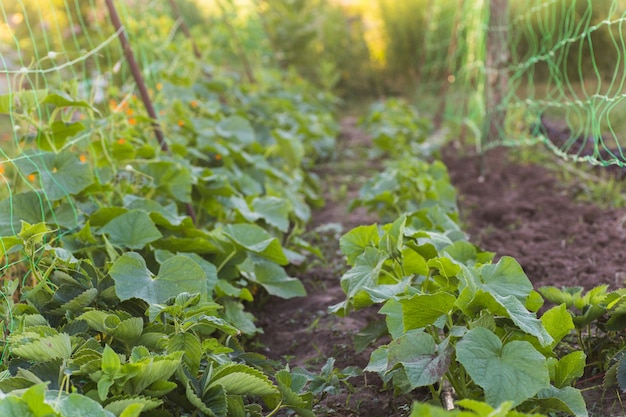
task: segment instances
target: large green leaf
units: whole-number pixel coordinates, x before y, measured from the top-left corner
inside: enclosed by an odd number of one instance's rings
[[[490,289],[489,292],[503,296],[514,296],[524,303],[527,298],[533,289],[532,284],[517,261],[513,257],[504,256],[499,260],[497,264],[488,264],[481,267],[481,276],[484,283],[484,288]]]
[[[574,380],[581,377],[584,373],[586,362],[586,356],[584,352],[580,351],[574,351],[562,357],[556,364],[554,371],[554,378],[553,376],[554,385],[558,388],[563,388],[572,384]]]
[[[401,300],[403,315],[404,329],[408,330],[421,328],[432,324],[443,315],[449,314],[454,306],[456,297],[448,293],[441,292],[433,294],[417,294],[410,298]]]
[[[278,240],[270,235],[262,227],[252,224],[234,224],[225,226],[223,233],[235,243],[240,246],[249,251],[257,254],[275,262],[281,265],[286,265],[288,261]]]
[[[301,281],[296,278],[290,277],[280,265],[254,255],[249,257],[247,261],[239,267],[243,274],[246,278],[261,285],[268,293],[285,299],[306,296],[306,291]]]
[[[377,225],[364,226],[358,226],[347,233],[340,238],[340,247],[343,253],[347,258],[348,264],[353,265],[357,257],[358,257],[364,252],[367,247],[377,246],[380,239]]]
[[[249,121],[242,117],[235,115],[224,119],[218,123],[216,129],[218,134],[226,138],[231,138],[242,144],[248,145],[255,141],[255,133],[253,128]]]
[[[549,387],[549,374],[545,357],[536,350],[528,341],[512,341],[503,346],[499,338],[492,332],[484,328],[476,328],[471,330],[458,342],[456,351],[457,359],[464,367],[473,381],[484,389],[486,401],[491,405],[495,407],[506,401],[511,401],[517,405],[538,393],[541,390]]]
[[[251,201],[252,209],[257,213],[270,225],[275,227],[282,232],[287,232],[289,227],[289,214],[290,208],[287,200],[276,197],[267,196],[263,197],[258,197]]]
[[[69,359],[72,351],[70,336],[65,333],[61,333],[55,335],[44,337],[22,345],[12,345],[11,348],[13,355],[29,360],[40,361],[46,361],[58,358],[63,359]]]
[[[133,210],[116,217],[109,222],[100,230],[110,236],[111,243],[132,249],[143,249],[147,244],[157,240],[163,236],[156,227],[154,223],[146,212],[141,210]]]
[[[548,346],[554,341],[536,315],[526,308],[525,302],[532,292],[532,285],[529,290],[527,283],[528,279],[515,260],[502,258],[498,265],[502,264],[502,269],[492,265],[485,265],[479,268],[462,265],[461,274],[459,274],[461,292],[455,303],[462,311],[471,316],[479,314],[481,310],[486,309],[495,314],[503,315],[510,318],[521,330],[536,337],[543,346]],[[506,290],[508,282],[511,286],[512,293],[508,294]],[[484,269],[489,266],[494,268]]]
[[[78,193],[86,188],[94,182],[93,174],[89,165],[81,162],[78,155],[70,152],[63,152],[58,154],[47,152],[39,152],[41,153],[26,154],[14,161],[16,165],[24,176],[32,174],[38,174],[40,183],[43,191],[49,200],[57,200]]]
[[[21,399],[15,396],[10,395],[0,399],[0,415],[8,417],[38,417],[31,409],[27,403]]]
[[[341,277],[341,285],[345,293],[348,300],[354,298],[358,292],[362,290],[364,286],[372,287],[376,285],[383,263],[388,258],[386,254],[373,247],[367,247],[363,253],[355,261],[354,266]]]
[[[176,255],[164,261],[156,277],[148,269],[144,260],[138,253],[130,252],[123,255],[114,263],[109,272],[116,284],[115,289],[118,296],[122,301],[132,298],[139,298],[149,303],[160,304],[182,292],[202,294],[206,292],[207,280],[204,272],[200,266],[185,256]]]
[[[565,304],[561,304],[556,306],[547,311],[542,315],[541,320],[547,332],[549,333],[553,340],[552,344],[548,347],[553,348],[567,335],[575,328],[571,315],[568,311]]]
[[[66,143],[66,139],[74,136],[78,133],[82,131],[86,128],[82,123],[78,122],[72,123],[68,123],[61,121],[55,121],[49,125],[49,129],[47,133],[50,137],[51,142],[55,145],[53,149],[59,149],[63,147]],[[40,149],[44,148],[43,143],[40,144]]]
[[[15,194],[10,198],[0,201],[0,235],[5,236],[15,236],[21,231],[21,222],[24,221],[30,224],[36,224],[45,221],[51,217],[50,211],[45,202],[45,197],[36,192],[24,192],[26,193]]]
[[[388,345],[388,367],[393,368],[401,365],[410,384],[410,388],[414,389],[418,387],[431,385],[440,381],[447,371],[451,360],[451,352],[446,350],[437,355],[435,341],[430,334],[419,331],[414,331],[406,333],[393,341]]]

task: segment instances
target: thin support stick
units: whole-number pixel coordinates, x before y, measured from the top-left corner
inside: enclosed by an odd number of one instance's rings
[[[240,61],[244,68],[244,71],[248,79],[251,84],[256,84],[256,80],[249,60],[247,56],[243,45],[231,23],[228,16],[228,12],[222,2],[222,0],[218,0],[217,3],[220,8],[222,12],[223,21],[235,46],[236,52],[239,56]]]
[[[146,86],[138,65],[136,61],[132,50],[122,26],[119,16],[112,0],[105,0],[109,13],[110,17],[115,29],[119,33],[119,37],[125,57],[130,67],[131,72],[139,90],[142,101],[152,121],[153,130],[161,148],[164,152],[169,152],[169,147],[165,141],[162,129],[160,125]]]
[[[192,44],[192,47],[195,57],[199,59],[202,57],[201,53],[183,17],[175,0],[169,0],[169,3],[175,18],[180,22],[180,27],[186,38],[190,40]]]
[[[132,50],[122,26],[121,21],[112,0],[105,0],[109,13],[111,21],[112,22],[121,42],[125,57],[130,67],[131,72],[139,90],[142,101],[152,121],[152,125],[154,133],[161,148],[166,153],[171,154],[170,148],[165,140],[161,126],[158,121],[156,113],[143,78],[138,65],[136,61]],[[196,215],[192,205],[189,203],[186,204],[187,213],[195,224],[196,221]]]

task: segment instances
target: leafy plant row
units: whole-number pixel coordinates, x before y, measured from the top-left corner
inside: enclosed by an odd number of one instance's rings
[[[340,315],[373,305],[379,305],[380,320],[369,324],[355,337],[355,346],[360,352],[384,336],[391,340],[373,350],[366,371],[375,372],[398,393],[407,393],[426,386],[434,400],[444,402],[455,397],[466,411],[445,412],[427,405],[415,404],[413,415],[500,415],[517,416],[529,413],[561,412],[581,417],[588,414],[581,392],[572,385],[585,373],[586,359],[593,351],[582,339],[594,319],[610,317],[601,329],[615,333],[624,329],[624,289],[608,294],[605,287],[595,289],[583,297],[580,289],[543,288],[539,291],[557,305],[537,316],[544,302],[514,258],[504,256],[494,263],[494,255],[470,243],[460,227],[455,192],[444,165],[438,161],[428,162],[417,149],[424,148],[427,125],[416,133],[415,114],[408,106],[393,101],[388,105],[390,117],[384,117],[386,106],[379,103],[363,121],[379,151],[392,156],[387,168],[367,181],[353,205],[368,207],[390,223],[357,227],[341,237],[340,246],[350,268],[340,280],[347,299],[331,309]],[[623,349],[613,358],[609,379],[624,381]],[[578,331],[580,343],[577,348],[566,342],[574,329]],[[395,150],[391,133],[399,135]]]
[[[70,83],[55,89],[26,90],[0,97],[0,112],[10,114],[15,130],[13,145],[5,149],[1,166],[5,188],[0,206],[1,252],[4,258],[0,318],[3,323],[0,414],[6,416],[52,415],[133,416],[203,415],[208,416],[261,416],[263,411],[289,408],[302,415],[311,415],[312,394],[305,389],[312,377],[283,370],[275,373],[262,356],[245,352],[241,339],[261,331],[244,307],[261,291],[284,298],[306,295],[302,282],[286,273],[285,265],[301,263],[306,253],[317,251],[299,236],[310,218],[310,206],[320,204],[317,179],[306,171],[317,159],[331,155],[337,128],[332,116],[334,98],[293,77],[267,69],[255,86],[242,83],[235,74],[217,70],[209,77],[204,68],[172,51],[172,62],[184,61],[187,69],[181,73],[175,66],[161,72],[160,81],[151,87],[169,153],[154,139],[152,122],[130,89],[110,87],[111,102],[95,106],[81,99],[77,85]]]

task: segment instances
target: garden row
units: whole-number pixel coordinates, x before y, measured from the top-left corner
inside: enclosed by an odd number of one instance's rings
[[[286,298],[306,295],[301,281],[288,275],[285,265],[302,263],[305,254],[319,252],[300,237],[311,215],[311,207],[322,203],[316,178],[307,171],[317,159],[330,156],[338,128],[333,118],[334,98],[292,75],[268,69],[258,72],[256,84],[243,83],[235,73],[217,69],[210,74],[199,63],[186,60],[184,75],[173,66],[150,88],[167,146],[154,139],[153,123],[131,88],[109,88],[111,101],[97,107],[79,99],[77,83],[68,82],[58,89],[22,90],[0,98],[0,112],[9,116],[15,129],[3,147],[0,222],[3,297],[0,306],[2,360],[0,371],[0,415],[8,417],[89,415],[94,416],[259,416],[289,408],[304,416],[312,416],[312,394],[306,391],[307,377],[272,368],[263,356],[246,352],[242,343],[260,330],[245,307],[260,291]],[[172,63],[181,58],[170,50]]]
[[[374,108],[362,123],[372,136],[377,149],[373,156],[385,154],[389,159],[384,170],[370,179],[362,188],[354,205],[364,206],[378,214],[387,224],[356,227],[341,238],[340,245],[350,267],[340,280],[347,299],[330,309],[341,316],[372,305],[380,306],[380,319],[360,331],[354,342],[358,352],[374,345],[366,371],[377,373],[396,393],[408,393],[419,388],[428,389],[433,401],[451,409],[455,398],[463,411],[449,411],[415,402],[412,415],[507,416],[537,415],[558,412],[579,416],[589,415],[581,391],[573,386],[585,373],[606,372],[605,386],[626,388],[626,362],[623,358],[624,346],[616,335],[626,327],[626,290],[608,292],[605,285],[584,293],[582,288],[540,288],[537,293],[516,259],[504,256],[494,263],[494,254],[472,245],[460,227],[455,192],[444,165],[437,159],[437,143],[428,145],[428,123],[402,102],[391,100]],[[556,306],[542,309],[545,298]],[[388,344],[374,343],[382,337]]]

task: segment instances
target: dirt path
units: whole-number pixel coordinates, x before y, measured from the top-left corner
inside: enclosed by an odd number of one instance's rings
[[[324,261],[312,259],[299,276],[307,288],[308,297],[289,300],[272,299],[257,315],[259,319],[258,325],[264,329],[264,334],[259,337],[263,353],[272,359],[289,364],[291,368],[303,367],[317,374],[330,356],[336,359],[335,367],[342,369],[348,366],[366,367],[369,359],[369,350],[355,356],[353,344],[353,336],[375,317],[376,310],[359,311],[345,318],[340,318],[326,312],[328,307],[344,300],[345,296],[340,286],[340,277],[347,268],[339,249],[339,239],[342,234],[359,225],[375,223],[378,219],[361,208],[349,213],[347,207],[365,180],[377,170],[377,166],[366,159],[366,153],[371,141],[361,129],[356,127],[356,117],[347,117],[342,120],[342,133],[338,141],[337,159],[321,165],[315,170],[323,183],[326,205],[314,213],[309,236],[317,246],[321,247],[326,257]],[[366,378],[362,377],[353,378],[348,381],[354,388],[354,394],[344,387],[341,395],[328,395],[315,409],[317,416],[400,417],[409,413],[397,408],[391,392],[380,392],[383,384],[376,375],[368,374]],[[407,401],[397,400],[400,405]]]

